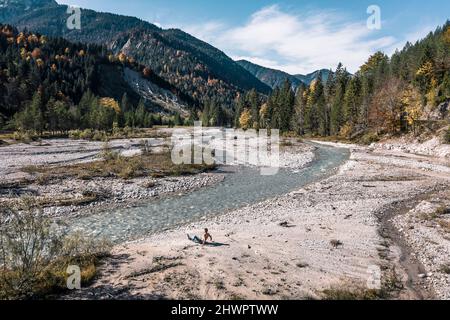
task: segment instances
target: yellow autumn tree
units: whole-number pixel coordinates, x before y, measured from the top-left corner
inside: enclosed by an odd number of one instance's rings
[[[118,56],[119,61],[122,63],[124,63],[127,59],[127,58],[125,54],[121,52]]]
[[[239,119],[239,123],[241,128],[245,130],[246,130],[250,127],[251,123],[251,112],[249,109],[245,109],[242,113]]]
[[[40,58],[39,57],[36,61],[36,65],[40,68],[44,66],[44,61]]]
[[[434,69],[433,65],[431,61],[427,61],[419,68],[416,74],[417,76],[421,76],[432,77],[434,73]]]
[[[386,62],[388,61],[388,57],[383,53],[379,51],[380,52],[377,52],[371,56],[369,58],[360,68],[361,72],[364,73],[369,72],[373,70],[378,66],[385,61]]]
[[[421,98],[419,92],[412,86],[408,86],[403,93],[401,102],[403,103],[407,117],[407,121],[409,125],[413,127],[414,135],[416,132],[416,121],[419,120],[423,113]]]
[[[46,36],[41,36],[40,39],[40,43],[43,45],[47,43],[47,41],[48,41]]]
[[[27,53],[28,53],[26,49],[25,48],[21,48],[20,53],[22,59],[25,59],[27,57]]]
[[[427,104],[433,107],[435,106],[436,100],[437,91],[438,83],[435,76],[435,67],[431,61],[427,61],[420,67],[416,73],[416,76],[420,86],[422,93],[425,93],[427,98]]]
[[[104,98],[100,98],[99,103],[103,107],[112,109],[118,114],[119,114],[121,110],[119,104],[115,99],[107,97],[102,97]]]
[[[260,127],[263,128],[267,128],[268,126],[268,122],[269,108],[267,103],[266,103],[262,105],[260,109]]]
[[[306,91],[305,89],[305,93],[307,96],[307,103],[308,105],[312,105],[314,102],[314,96],[316,91],[317,85],[317,81],[316,79],[312,81],[309,88],[309,91]]]
[[[438,87],[437,80],[434,78],[431,79],[430,89],[426,95],[427,100],[427,104],[431,106],[431,107],[435,107],[436,106],[437,90],[437,85]]]

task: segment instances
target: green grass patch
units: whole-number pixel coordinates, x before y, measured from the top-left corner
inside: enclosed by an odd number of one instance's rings
[[[215,165],[197,164],[184,164],[178,165],[173,163],[170,152],[162,153],[147,153],[131,157],[125,157],[117,155],[113,153],[105,153],[106,160],[102,160],[86,163],[57,167],[29,166],[22,168],[22,171],[35,175],[40,175],[36,180],[43,179],[45,184],[55,179],[68,178],[78,178],[84,180],[88,180],[101,177],[111,177],[120,178],[125,180],[134,178],[151,176],[157,178],[172,176],[177,176],[190,175],[212,170],[216,167]]]

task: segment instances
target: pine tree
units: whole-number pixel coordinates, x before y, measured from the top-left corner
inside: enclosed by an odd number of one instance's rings
[[[183,125],[183,121],[180,114],[177,111],[174,116],[174,120],[173,121],[175,126],[179,126]]]
[[[234,117],[234,127],[236,128],[240,128],[240,116],[244,109],[244,102],[241,94],[240,96],[235,100],[237,100],[235,108]]]
[[[15,125],[19,130],[30,131],[34,131],[41,134],[45,127],[44,117],[41,110],[42,106],[41,92],[36,92],[33,96],[33,98],[31,102],[27,104],[26,108],[21,112],[16,114],[15,121]]]
[[[122,98],[121,102],[120,107],[123,113],[126,113],[130,111],[133,111],[129,101],[127,93],[124,93],[122,97]]]
[[[306,88],[303,82],[298,88],[295,95],[294,108],[294,112],[291,124],[291,127],[293,131],[300,135],[305,135],[305,116],[306,102],[305,98]]]
[[[359,110],[358,108],[360,104],[359,95],[360,85],[358,77],[353,77],[348,83],[344,97],[344,103],[343,108],[344,106],[343,112],[344,110],[345,123],[353,130],[358,123],[358,118]]]
[[[248,93],[247,97],[247,101],[251,111],[252,124],[251,126],[256,129],[259,129],[259,103],[258,94],[255,89],[253,89]]]
[[[201,121],[203,126],[208,127],[210,122],[210,111],[211,113],[210,106],[210,101],[205,101],[204,104],[204,106],[201,117]]]
[[[277,105],[278,109],[279,128],[281,132],[287,132],[290,130],[291,120],[292,119],[294,102],[295,98],[294,93],[292,90],[292,85],[290,81],[286,79],[278,97],[278,101]]]
[[[145,107],[144,101],[141,99],[139,102],[138,106],[136,109],[134,119],[134,125],[141,128],[145,127],[146,110]]]

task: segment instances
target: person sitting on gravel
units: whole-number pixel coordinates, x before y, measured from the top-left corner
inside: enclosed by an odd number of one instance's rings
[[[204,230],[205,232],[204,237],[203,244],[204,246],[207,242],[209,238],[210,239],[212,243],[213,240],[211,234],[209,232],[208,228],[206,228]]]
[[[204,245],[207,244],[208,239],[210,239],[212,243],[213,240],[212,237],[207,228],[206,228],[204,229],[205,233],[203,237],[203,240],[196,236],[192,237],[188,234],[188,239],[196,243]]]

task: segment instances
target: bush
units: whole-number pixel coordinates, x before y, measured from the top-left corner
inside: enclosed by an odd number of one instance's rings
[[[441,265],[440,270],[442,272],[446,274],[450,274],[450,263],[445,264]]]
[[[105,142],[103,146],[103,149],[101,154],[102,158],[106,161],[117,160],[119,157],[120,156],[118,152],[114,151],[110,146],[108,142]]]
[[[30,142],[39,140],[39,136],[36,132],[28,131],[15,131],[12,138],[17,141],[28,143]]]
[[[347,124],[346,124],[341,128],[340,132],[340,136],[341,136],[348,139],[351,135],[353,131],[353,127],[351,125]]]
[[[380,299],[380,295],[377,290],[373,290],[362,288],[331,288],[323,291],[323,299],[326,300],[376,300]]]
[[[82,139],[88,140],[92,139],[93,135],[94,135],[91,129],[86,129],[80,133],[79,138]]]
[[[92,135],[92,140],[97,141],[107,141],[108,138],[106,133],[102,131],[95,131],[93,137]]]
[[[98,260],[109,252],[109,245],[105,242],[98,242],[87,238],[78,233],[69,235],[52,225],[49,219],[45,218],[40,207],[28,198],[12,206],[2,206],[0,210],[0,299],[26,299],[44,297],[50,294],[66,289],[67,267],[71,265],[78,265],[81,270],[81,282],[85,284],[92,280],[95,274]]]
[[[379,136],[375,133],[370,132],[363,135],[360,140],[360,143],[367,145],[369,145],[371,144],[379,141]]]
[[[450,144],[450,127],[445,133],[444,139],[445,141],[445,143]]]
[[[80,139],[81,133],[81,131],[79,130],[70,130],[68,134],[69,138],[72,139],[76,140]]]

